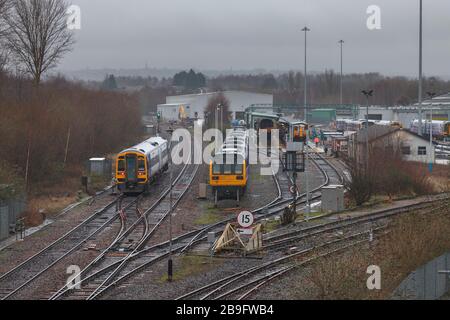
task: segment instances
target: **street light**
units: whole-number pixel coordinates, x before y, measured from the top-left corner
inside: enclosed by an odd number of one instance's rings
[[[304,47],[305,52],[304,55],[304,119],[306,123],[307,121],[307,32],[312,31],[307,27],[305,26],[302,30],[305,34],[305,39],[304,37],[305,42]],[[307,220],[309,220],[310,209],[309,194],[309,180],[307,167],[308,163],[308,143],[307,141],[309,132],[307,130],[307,134],[305,142],[306,153],[305,164],[305,173],[306,195],[306,206]]]
[[[307,32],[311,30],[309,28],[305,26],[301,31],[303,31],[305,34],[305,44],[304,51],[305,49],[304,60],[304,119],[306,123],[307,121]]]
[[[432,103],[433,103],[432,99],[436,96],[436,93],[434,92],[427,92],[428,97],[429,95],[430,101],[430,132],[429,130],[430,136],[430,145],[429,156],[430,160],[429,165],[429,171],[432,172],[433,168],[432,148],[433,144],[432,145],[433,129],[433,107]]]
[[[366,108],[366,169],[368,169],[369,165],[369,139],[368,135],[369,127],[369,98],[373,96],[373,91],[375,90],[361,90],[362,94],[365,95],[367,101]]]
[[[419,114],[419,122],[418,131],[419,135],[422,135],[423,131],[422,130],[422,102],[423,104],[422,98],[423,100],[422,93],[422,77],[423,73],[422,64],[423,57],[422,52],[422,34],[423,24],[422,11],[423,13],[422,6],[422,0],[420,0],[420,4],[419,33],[419,87],[418,92]]]
[[[172,250],[172,245],[173,239],[172,241],[173,236],[172,235],[172,221],[173,199],[173,171],[172,164],[171,150],[169,150],[169,159],[171,168],[170,169],[170,178],[169,205],[169,239],[169,248],[168,269],[168,276],[167,281],[171,282],[173,278],[173,271]],[[170,137],[170,145],[171,145],[173,129],[169,128],[167,131]]]
[[[342,107],[343,103],[343,48],[344,40],[340,40],[339,42],[340,46],[340,54],[341,52],[340,59],[340,96],[340,104]]]

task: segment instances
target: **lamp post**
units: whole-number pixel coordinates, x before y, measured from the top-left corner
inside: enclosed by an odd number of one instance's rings
[[[422,0],[420,0],[419,28],[419,83],[418,94],[419,122],[418,131],[419,135],[423,135],[422,126],[422,102],[423,104],[422,98],[423,100],[422,93],[422,83],[423,69],[422,62],[423,58],[422,51],[422,36],[423,22],[422,13],[423,11]]]
[[[170,169],[170,175],[169,208],[169,242],[169,248],[168,269],[168,276],[167,281],[171,282],[173,278],[173,271],[172,250],[173,241],[172,238],[173,238],[172,233],[172,221],[173,199],[173,172],[172,163],[171,150],[169,150],[169,159],[171,168]],[[173,129],[168,129],[167,131],[170,137],[170,146],[171,144]]]
[[[312,31],[306,26],[301,30],[305,33],[304,42],[304,119],[307,123],[307,32]],[[305,173],[306,193],[306,208],[307,220],[309,220],[310,207],[309,198],[309,180],[307,167],[308,163],[308,130],[305,142],[305,149],[306,147],[305,154],[306,152],[305,161]]]
[[[373,96],[373,90],[361,90],[362,94],[365,95],[367,103],[366,104],[366,137],[365,135],[366,141],[366,169],[368,169],[369,165],[369,139],[368,135],[369,125],[369,98]]]
[[[343,48],[344,40],[340,40],[339,42],[340,46],[340,104],[342,107],[343,103]]]
[[[305,34],[304,43],[304,119],[306,123],[307,121],[307,32],[311,30],[309,28],[305,26],[302,30]]]
[[[430,101],[430,132],[429,130],[430,138],[429,158],[430,162],[429,163],[429,169],[430,173],[432,172],[433,168],[433,158],[432,154],[433,144],[432,142],[433,138],[433,109],[432,100],[436,95],[436,93],[434,92],[427,92],[428,97],[429,95]]]

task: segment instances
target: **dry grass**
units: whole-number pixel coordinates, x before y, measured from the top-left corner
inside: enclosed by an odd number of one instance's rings
[[[446,201],[444,208],[433,214],[423,214],[416,212],[397,218],[392,222],[389,233],[383,237],[369,249],[355,248],[339,255],[321,259],[311,265],[306,281],[312,285],[312,292],[315,298],[322,299],[389,299],[393,292],[407,275],[422,265],[436,257],[441,255],[450,249],[450,239],[448,235],[450,231],[450,202]],[[369,265],[379,265],[382,273],[382,290],[368,290],[366,286],[367,277],[366,270]],[[304,279],[300,279],[299,283],[304,283]],[[297,292],[301,291],[297,288]]]

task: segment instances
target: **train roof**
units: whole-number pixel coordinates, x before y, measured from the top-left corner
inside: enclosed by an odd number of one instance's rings
[[[215,155],[215,159],[220,158],[221,160],[224,155],[237,155],[245,159],[247,155],[248,135],[248,131],[243,128],[236,128],[232,131],[228,131],[228,134],[224,142],[220,148]]]
[[[147,154],[158,148],[160,146],[167,143],[167,140],[164,139],[160,137],[152,137],[134,146],[124,150],[119,153],[130,152],[140,152],[146,154]]]

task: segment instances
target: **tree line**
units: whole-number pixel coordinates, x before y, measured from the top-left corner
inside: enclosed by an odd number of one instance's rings
[[[100,90],[91,90],[61,78],[55,78],[41,83],[38,90],[32,80],[13,76],[2,73],[0,77],[0,117],[2,124],[0,128],[0,153],[1,162],[7,162],[9,168],[31,185],[47,181],[57,181],[63,178],[66,171],[71,168],[81,174],[82,166],[88,158],[95,156],[104,156],[136,142],[141,132],[141,117],[137,98],[123,93]]]
[[[378,73],[344,74],[342,81],[343,85],[343,104],[366,104],[365,98],[361,93],[361,89],[374,89],[374,95],[369,102],[374,105],[387,106],[407,106],[416,103],[418,99],[418,80],[400,76],[391,77],[385,76]],[[269,74],[225,75],[214,77],[206,78],[205,90],[214,91],[238,90],[274,94],[274,104],[304,105],[304,76],[302,72],[291,71],[277,75]],[[156,105],[164,103],[167,95],[199,93],[199,88],[180,87],[174,84],[182,83],[180,79],[176,81],[172,78],[157,80],[153,78],[121,77],[118,82],[134,86],[144,86],[138,90],[142,110],[146,112],[156,110]],[[324,72],[308,75],[307,103],[312,104],[340,104],[340,75],[332,70],[325,70]],[[425,91],[432,91],[438,94],[450,92],[450,82],[436,77],[424,77],[423,84]]]
[[[80,175],[86,160],[93,156],[103,156],[136,142],[141,132],[141,116],[138,97],[112,90],[115,86],[115,78],[110,76],[103,88],[89,89],[81,84],[69,82],[60,77],[50,78],[44,81],[43,75],[56,66],[66,53],[72,50],[74,42],[73,35],[68,29],[66,24],[68,3],[63,0],[0,0],[0,168],[0,178],[7,180],[0,183],[7,183],[20,181],[26,188],[39,190],[38,186],[47,183],[54,185],[62,181],[69,175]]]

